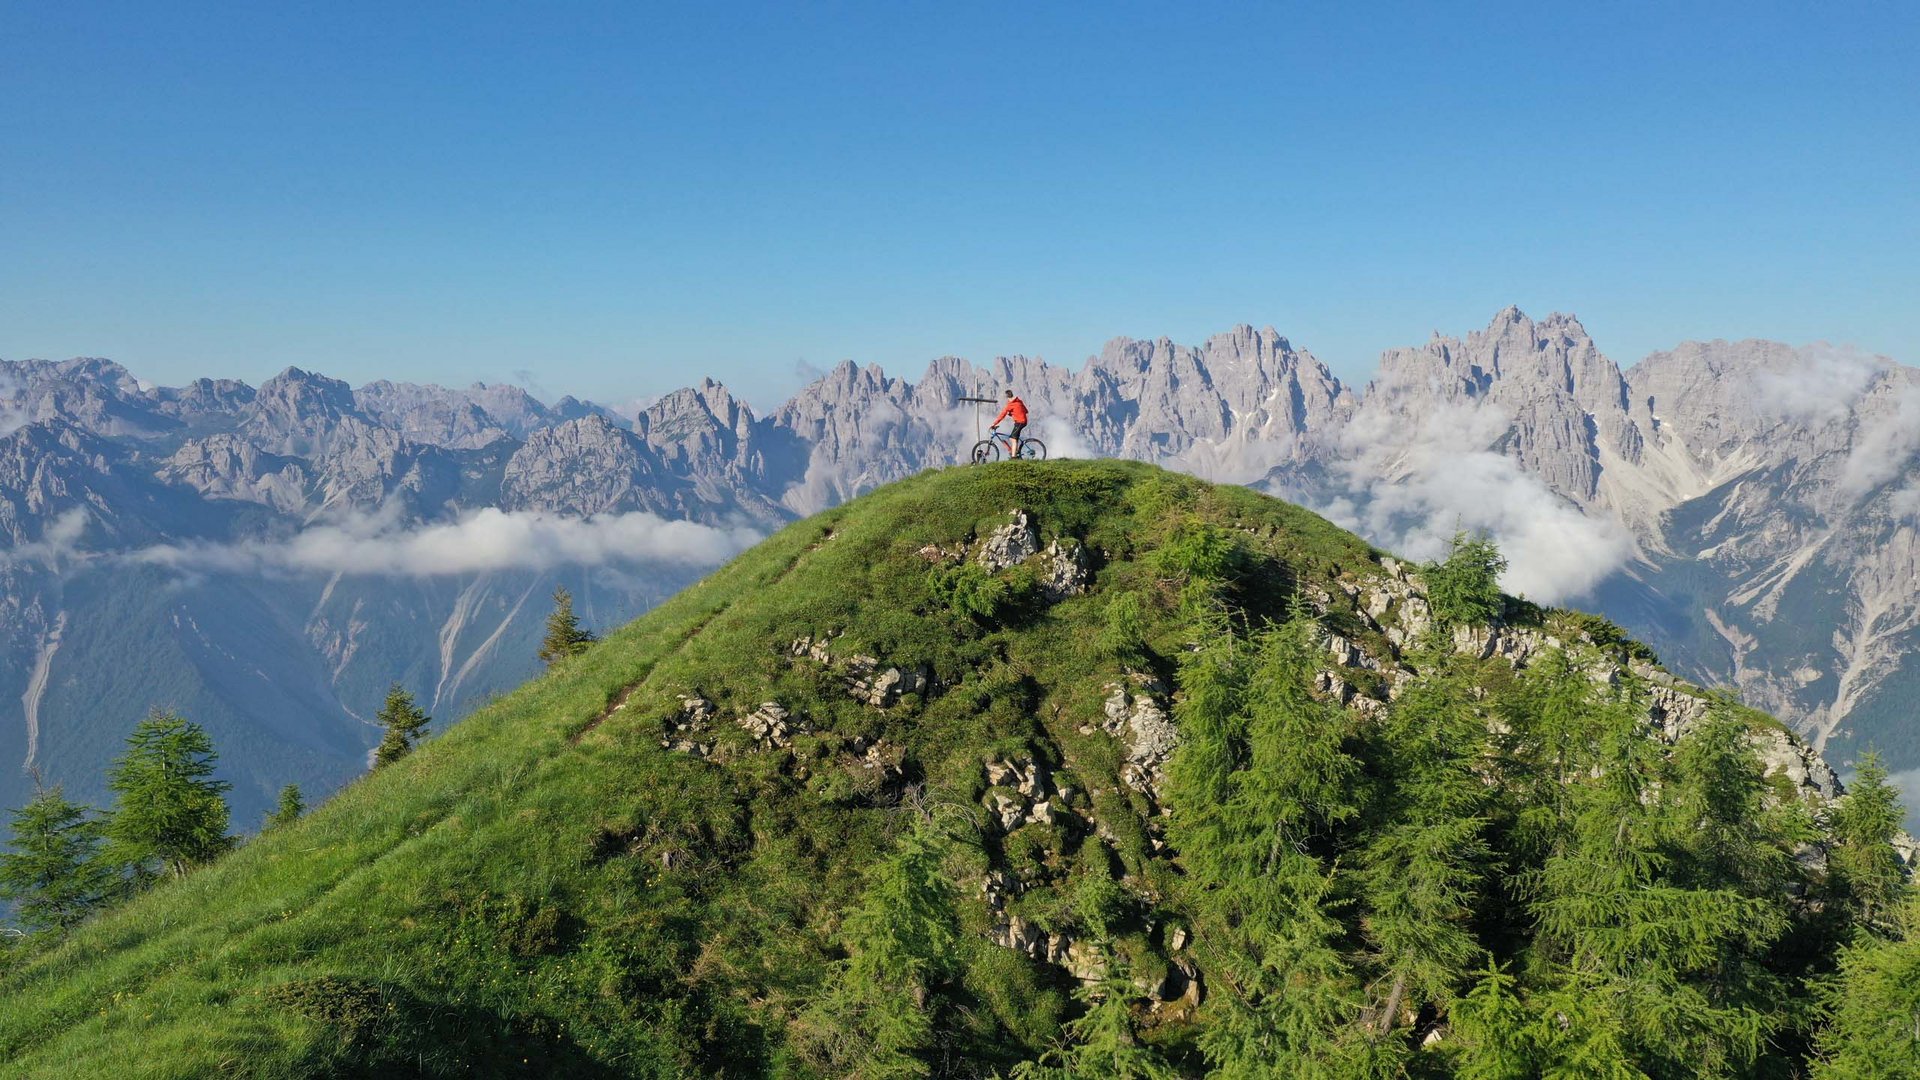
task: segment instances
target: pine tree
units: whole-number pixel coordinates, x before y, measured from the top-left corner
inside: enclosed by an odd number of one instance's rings
[[[1920,901],[1911,888],[1902,888],[1900,905],[1884,911],[1883,925],[1892,935],[1865,934],[1842,951],[1837,976],[1819,985],[1819,1008],[1825,1022],[1816,1039],[1817,1058],[1812,1074],[1815,1080],[1903,1080],[1920,1075],[1920,941],[1912,933],[1920,924]]]
[[[1732,888],[1688,888],[1676,879],[1676,837],[1688,826],[1674,815],[1674,782],[1660,746],[1643,730],[1644,700],[1623,692],[1600,693],[1588,682],[1585,726],[1596,735],[1592,751],[1570,779],[1571,815],[1565,835],[1533,880],[1536,946],[1545,976],[1531,1003],[1545,1020],[1537,1026],[1544,1076],[1723,1076],[1744,1074],[1783,1017],[1764,1006],[1770,988],[1754,961],[1787,927],[1777,898],[1751,898]],[[1583,672],[1565,667],[1557,677],[1587,681]]]
[[[1074,996],[1087,1010],[1064,1027],[1068,1045],[1036,1062],[1023,1063],[1012,1070],[1012,1080],[1175,1080],[1179,1075],[1158,1051],[1138,1040],[1130,1004],[1138,995],[1129,970],[1107,942],[1098,945],[1105,964],[1102,978],[1076,989]]]
[[[170,713],[156,711],[138,725],[128,739],[128,751],[113,766],[108,785],[118,796],[107,830],[110,856],[119,864],[129,867],[138,880],[162,870],[182,875],[194,865],[212,858],[231,846],[227,831],[229,810],[223,795],[231,785],[211,778],[218,758],[203,728]]]
[[[66,800],[60,787],[40,790],[26,806],[14,812],[11,823],[11,850],[0,853],[0,898],[14,901],[17,918],[29,930],[63,929],[77,924],[110,897],[117,884],[117,874],[99,853],[106,825],[86,807]]]
[[[1394,780],[1374,814],[1359,873],[1366,909],[1363,929],[1374,947],[1383,991],[1375,1026],[1384,1035],[1397,1026],[1403,1013],[1448,1003],[1484,953],[1469,925],[1493,859],[1487,837],[1490,791],[1476,768],[1489,757],[1487,726],[1474,707],[1469,684],[1448,672],[1443,660],[1440,673],[1415,680],[1395,700],[1380,734],[1383,745],[1379,768]]]
[[[376,718],[384,730],[383,738],[375,750],[374,768],[390,764],[409,754],[421,738],[430,719],[417,705],[412,697],[398,682],[391,685],[383,705]]]
[[[1888,774],[1877,752],[1863,755],[1858,774],[1847,794],[1831,810],[1830,828],[1835,844],[1829,858],[1830,875],[1859,925],[1871,931],[1881,931],[1905,889],[1905,873],[1892,842],[1903,826],[1904,816],[1897,792],[1888,781]]]
[[[263,828],[270,829],[289,824],[296,820],[304,813],[305,805],[300,788],[294,784],[289,784],[281,789],[275,809],[267,815]]]
[[[1437,626],[1444,628],[1460,625],[1483,625],[1502,614],[1505,602],[1497,581],[1507,566],[1507,561],[1490,538],[1459,532],[1451,540],[1449,554],[1445,560],[1425,565],[1422,573]]]
[[[868,1080],[891,1080],[929,1075],[930,1069],[922,1055],[931,1047],[935,1031],[935,995],[952,974],[958,930],[954,912],[955,890],[944,864],[947,841],[929,820],[921,816],[893,854],[875,867],[859,902],[847,918],[842,936],[848,956],[834,965],[821,994],[804,1020],[808,1048],[833,1074]]]
[[[545,637],[538,653],[538,658],[549,667],[568,657],[578,654],[596,640],[595,634],[581,625],[573,610],[573,598],[565,587],[557,587],[553,595],[555,607],[547,620]]]

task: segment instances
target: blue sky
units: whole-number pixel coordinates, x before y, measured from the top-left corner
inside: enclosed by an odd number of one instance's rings
[[[534,371],[541,389],[618,400],[661,392],[709,372],[765,404],[842,358],[913,375],[933,356],[1027,353],[1076,364],[1115,334],[1196,340],[1238,322],[1274,325],[1350,378],[1365,378],[1382,348],[1480,327],[1501,306],[1578,312],[1607,353],[1624,362],[1692,336],[1844,341],[1920,364],[1920,18],[1911,4],[1546,5],[852,4],[847,5],[0,3],[0,357],[106,355],[164,383],[209,373],[258,380],[291,363],[359,381],[382,377],[461,383]]]

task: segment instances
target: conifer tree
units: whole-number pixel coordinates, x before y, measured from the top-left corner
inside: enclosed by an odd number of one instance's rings
[[[118,798],[107,828],[110,858],[130,868],[136,880],[145,880],[161,870],[184,876],[188,869],[225,851],[232,841],[227,834],[229,811],[224,795],[231,785],[211,778],[218,758],[210,739],[200,726],[167,712],[155,711],[129,735],[127,752],[115,762],[108,783]]]
[[[573,597],[564,586],[556,588],[552,598],[555,606],[547,621],[546,632],[537,657],[548,666],[581,652],[597,639],[593,633],[581,625],[573,609]]]
[[[417,705],[409,693],[397,682],[391,685],[383,705],[376,718],[384,730],[383,738],[375,750],[374,768],[390,764],[409,754],[420,740],[430,719]]]
[[[1098,947],[1105,964],[1102,977],[1075,990],[1074,996],[1086,1009],[1081,1016],[1065,1025],[1066,1046],[1045,1056],[1040,1061],[1023,1063],[1012,1071],[1012,1080],[1175,1080],[1179,1075],[1158,1051],[1138,1040],[1130,1003],[1139,995],[1129,969],[1104,940]]]
[[[1750,960],[1780,936],[1786,925],[1776,900],[1750,897],[1732,888],[1689,888],[1675,881],[1673,785],[1661,748],[1640,728],[1645,702],[1624,693],[1599,694],[1588,683],[1586,727],[1597,735],[1593,752],[1571,781],[1572,812],[1563,841],[1544,863],[1533,886],[1537,951],[1547,978],[1532,1002],[1541,1015],[1563,1020],[1537,1024],[1544,1076],[1738,1076],[1753,1063],[1781,1016],[1763,1005],[1769,989]],[[1586,680],[1583,672],[1562,667],[1558,678]]]
[[[934,1040],[935,995],[952,973],[958,933],[954,912],[955,889],[943,864],[947,842],[928,818],[918,816],[896,851],[875,867],[859,902],[847,918],[842,936],[848,956],[834,965],[821,994],[805,1019],[806,1041],[814,1055],[836,1075],[875,1080],[926,1076],[931,1071],[923,1056]]]
[[[280,790],[276,807],[267,816],[263,827],[269,829],[289,824],[297,819],[304,813],[305,804],[298,785],[288,784]]]
[[[1361,1010],[1361,989],[1341,947],[1347,931],[1333,914],[1334,880],[1321,854],[1330,826],[1353,818],[1358,762],[1343,749],[1351,724],[1343,708],[1314,699],[1310,687],[1318,628],[1309,618],[1296,617],[1281,629],[1261,633],[1244,668],[1221,637],[1183,662],[1176,711],[1184,733],[1169,773],[1170,831],[1186,865],[1211,970],[1218,972],[1223,993],[1199,1042],[1216,1076],[1230,1078],[1278,1075],[1350,1079],[1389,1074],[1403,1054],[1403,1044],[1367,1039],[1353,1023]]]
[[[1384,1035],[1397,1027],[1403,1012],[1415,1012],[1424,1004],[1446,1005],[1483,953],[1469,925],[1493,857],[1487,839],[1490,797],[1487,784],[1475,768],[1489,756],[1487,724],[1476,712],[1467,683],[1448,673],[1442,660],[1439,674],[1418,678],[1394,701],[1380,735],[1383,745],[1380,768],[1394,780],[1375,812],[1359,875],[1366,907],[1364,930],[1375,951],[1382,993],[1376,1016],[1375,1028]]]
[[[1859,925],[1873,932],[1883,931],[1905,890],[1905,873],[1892,842],[1903,826],[1904,816],[1897,792],[1888,781],[1888,774],[1878,754],[1869,752],[1861,760],[1859,771],[1847,794],[1832,807],[1829,824],[1835,845],[1829,857],[1830,877]]]
[[[1482,625],[1499,616],[1505,607],[1498,580],[1507,567],[1507,561],[1490,538],[1459,532],[1451,539],[1448,557],[1440,562],[1428,564],[1422,569],[1429,599],[1438,627],[1447,628],[1458,625]]]
[[[1817,1057],[1812,1074],[1815,1080],[1902,1080],[1920,1075],[1920,940],[1913,935],[1920,922],[1920,900],[1910,887],[1901,889],[1901,903],[1883,915],[1883,934],[1864,934],[1842,951],[1837,975],[1819,985],[1819,1005],[1824,1023],[1816,1038]]]
[[[0,898],[14,901],[17,919],[29,930],[65,929],[81,921],[113,894],[118,876],[99,853],[106,825],[86,807],[66,799],[60,786],[39,790],[31,801],[12,815],[10,851],[0,852]]]
[[[1490,962],[1469,991],[1454,1003],[1448,1013],[1450,1031],[1446,1051],[1453,1057],[1457,1080],[1532,1080],[1540,1075],[1531,1027],[1535,1019],[1516,993],[1517,979]]]

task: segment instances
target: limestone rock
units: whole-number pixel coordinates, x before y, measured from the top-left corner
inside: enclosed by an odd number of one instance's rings
[[[776,702],[768,701],[762,703],[755,711],[737,719],[736,723],[754,737],[763,747],[784,749],[791,748],[793,735],[806,733],[805,726],[793,718],[787,710]]]
[[[1038,536],[1024,511],[1016,509],[1010,512],[1010,521],[996,530],[980,543],[976,557],[978,562],[990,571],[996,572],[1018,564],[1038,553],[1040,549]]]
[[[1133,672],[1125,680],[1107,685],[1109,695],[1103,703],[1104,729],[1122,741],[1127,750],[1127,758],[1121,769],[1122,780],[1134,789],[1157,799],[1166,764],[1178,744],[1178,730],[1165,705],[1165,687],[1150,675]]]
[[[1058,539],[1049,543],[1045,551],[1044,572],[1041,582],[1043,594],[1049,602],[1054,602],[1084,593],[1090,584],[1091,574],[1084,546],[1076,542],[1063,545]]]

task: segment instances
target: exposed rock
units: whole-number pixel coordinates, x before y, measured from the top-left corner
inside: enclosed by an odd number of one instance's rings
[[[1121,770],[1121,779],[1134,789],[1157,799],[1166,765],[1178,743],[1178,731],[1165,705],[1165,687],[1150,675],[1132,672],[1124,681],[1108,684],[1109,695],[1103,703],[1104,730],[1122,740],[1127,749],[1127,759]]]
[[[755,711],[737,719],[736,723],[754,737],[763,747],[784,749],[791,748],[793,735],[806,733],[805,725],[791,717],[790,713],[776,702],[768,701],[761,704]]]
[[[692,694],[679,696],[680,711],[666,736],[661,741],[662,746],[674,752],[705,758],[713,752],[713,742],[698,737],[707,732],[715,713],[714,705],[701,695]],[[624,702],[619,708],[625,708]]]
[[[929,683],[928,673],[923,667],[907,670],[891,666],[881,669],[879,660],[871,656],[857,655],[847,660],[844,673],[844,683],[849,694],[858,700],[877,708],[887,708],[896,704],[902,695],[922,693]]]
[[[1063,545],[1058,539],[1049,544],[1045,551],[1044,575],[1041,581],[1043,595],[1052,603],[1087,591],[1091,575],[1084,546],[1074,541]]]
[[[1018,564],[1038,553],[1040,549],[1038,536],[1024,511],[1017,509],[1010,512],[1011,520],[992,533],[980,543],[976,560],[990,571],[996,572]]]
[[[956,563],[964,560],[968,546],[963,542],[949,547],[933,544],[924,545],[916,551],[916,555],[929,562],[939,564]]]
[[[804,636],[793,641],[789,648],[789,655],[795,658],[806,658],[822,664],[830,664],[832,660],[830,649],[830,642],[833,635],[827,634],[817,639],[811,636]]]
[[[1326,636],[1327,651],[1340,666],[1363,668],[1369,670],[1379,670],[1380,664],[1354,641],[1336,633],[1328,632]]]

